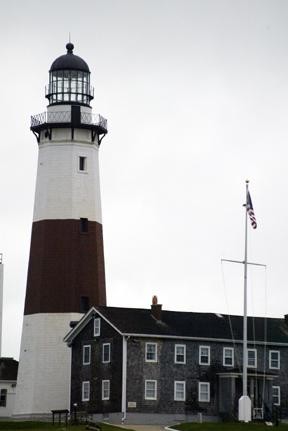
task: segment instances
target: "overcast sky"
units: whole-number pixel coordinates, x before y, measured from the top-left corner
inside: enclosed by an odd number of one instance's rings
[[[50,66],[54,59],[64,53],[70,31],[75,53],[88,63],[95,92],[93,109],[107,118],[109,133],[102,142],[100,153],[100,169],[108,306],[149,307],[154,293],[164,309],[243,314],[243,265],[221,263],[221,258],[244,259],[245,180],[250,179],[250,189],[259,229],[249,229],[249,260],[267,264],[267,270],[254,267],[249,270],[249,314],[281,317],[288,312],[288,272],[287,268],[288,206],[286,194],[288,183],[288,25],[288,2],[277,0],[91,0],[31,1],[11,0],[1,4],[0,17],[1,60],[0,77],[1,87],[0,110],[1,126],[0,159],[1,203],[0,250],[4,257],[4,292],[3,355],[18,358],[19,352],[33,209],[38,148],[30,128],[30,115],[45,111],[47,102],[44,96]]]

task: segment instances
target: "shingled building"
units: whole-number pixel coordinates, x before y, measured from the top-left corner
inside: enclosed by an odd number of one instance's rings
[[[238,400],[242,392],[242,345],[243,323],[242,317],[208,313],[163,311],[161,305],[154,303],[150,309],[142,309],[107,307],[93,307],[79,322],[75,323],[65,339],[72,350],[71,407],[91,414],[96,419],[124,420],[136,423],[167,422],[183,420],[192,420],[200,413],[207,418],[223,416],[237,418]],[[274,318],[248,317],[248,389],[252,404],[254,417],[268,419],[276,408],[282,410],[282,414],[286,415],[288,396],[288,325],[285,319]]]

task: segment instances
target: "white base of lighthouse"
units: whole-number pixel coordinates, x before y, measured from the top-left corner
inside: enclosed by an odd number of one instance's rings
[[[82,317],[82,313],[39,313],[39,314],[24,315],[18,374],[14,415],[16,417],[23,417],[44,416],[51,413],[52,409],[70,409],[70,384],[71,362],[71,351],[63,341],[63,337],[69,330],[70,321],[76,320],[77,322]]]

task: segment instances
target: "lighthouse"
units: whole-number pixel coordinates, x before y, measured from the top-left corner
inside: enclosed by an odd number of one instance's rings
[[[31,129],[37,140],[39,151],[33,219],[22,334],[14,416],[22,417],[41,416],[50,413],[54,409],[69,409],[70,367],[70,349],[66,347],[63,338],[69,329],[70,322],[79,320],[92,305],[106,305],[105,279],[98,156],[101,143],[107,132],[107,122],[101,115],[92,113],[90,103],[94,96],[94,90],[90,84],[90,71],[86,62],[80,57],[74,54],[74,46],[70,42],[66,45],[67,53],[59,57],[52,63],[49,73],[49,83],[44,94],[48,100],[47,111],[31,117]]]

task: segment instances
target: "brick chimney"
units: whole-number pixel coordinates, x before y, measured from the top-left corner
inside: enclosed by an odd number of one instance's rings
[[[158,304],[158,299],[156,295],[154,295],[152,299],[151,312],[152,316],[157,320],[161,320],[162,308],[162,304]]]

